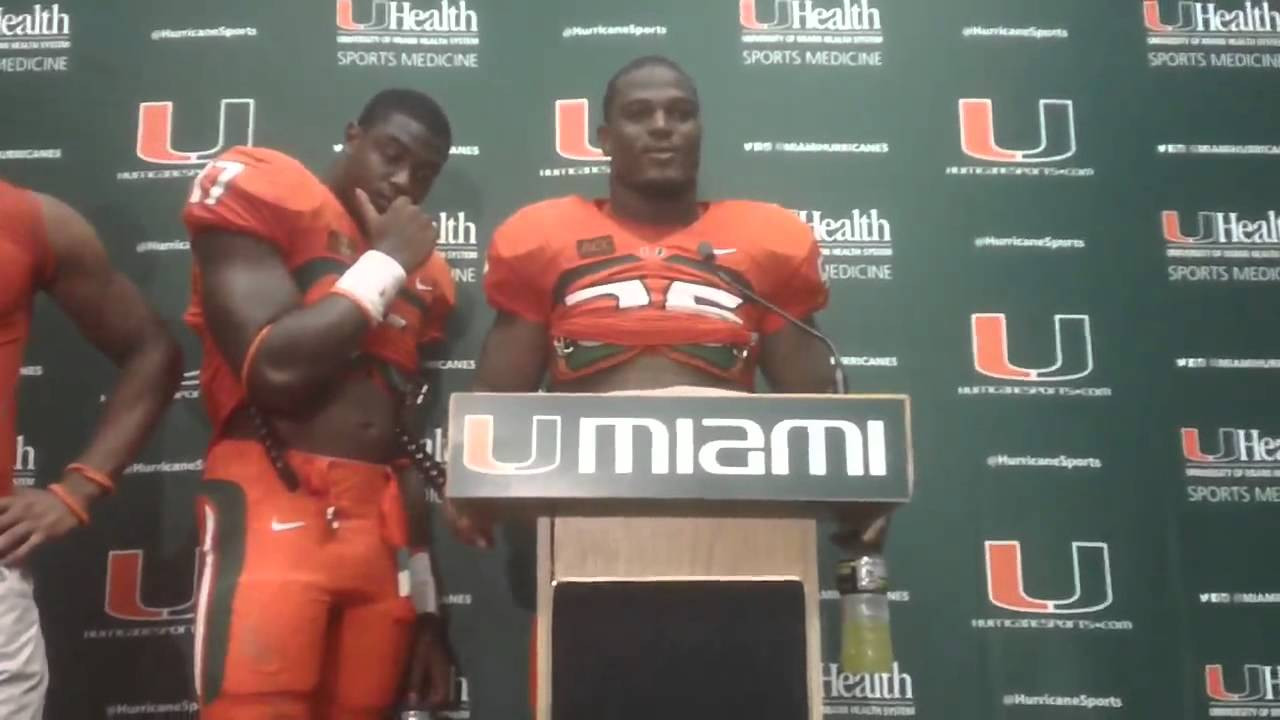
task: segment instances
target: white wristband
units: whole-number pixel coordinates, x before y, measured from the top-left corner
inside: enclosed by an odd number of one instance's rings
[[[335,284],[333,290],[357,303],[373,320],[375,324],[380,323],[385,316],[388,306],[406,280],[406,272],[398,262],[388,255],[376,250],[370,250],[363,253],[338,280]]]
[[[416,552],[410,556],[408,565],[410,590],[409,595],[413,606],[418,614],[438,614],[439,604],[436,585],[430,556],[429,552]]]

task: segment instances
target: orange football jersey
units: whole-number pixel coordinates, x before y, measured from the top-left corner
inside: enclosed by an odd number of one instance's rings
[[[263,148],[235,147],[211,162],[195,181],[182,215],[191,236],[213,229],[254,236],[277,249],[308,304],[319,300],[330,290],[340,275],[369,247],[360,230],[330,189],[293,157]],[[442,338],[446,319],[455,302],[455,289],[446,261],[436,252],[409,276],[382,323],[368,334],[363,351],[413,375],[419,372],[419,345]],[[185,319],[201,338],[203,354],[201,380],[206,405],[216,430],[245,399],[238,368],[229,367],[214,343],[204,323],[200,297],[200,273],[193,269],[192,295]]]
[[[659,347],[686,344],[727,344],[755,348],[759,335],[778,331],[786,321],[723,282],[700,256],[700,248],[710,249],[717,269],[800,319],[824,307],[829,293],[821,275],[819,250],[808,226],[792,213],[774,204],[734,200],[706,203],[698,221],[655,240],[642,239],[605,212],[603,201],[570,196],[544,201],[521,209],[496,230],[488,253],[484,284],[488,300],[495,308],[547,326],[551,337],[638,347]]]
[[[52,278],[55,258],[47,243],[42,210],[38,198],[34,193],[0,180],[0,497],[11,494],[16,445],[16,393],[25,345],[29,334],[34,293]]]

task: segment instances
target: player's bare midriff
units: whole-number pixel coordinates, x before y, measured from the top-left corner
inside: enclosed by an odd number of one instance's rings
[[[676,386],[691,386],[710,387],[742,391],[742,387],[733,382],[671,359],[657,353],[643,353],[623,363],[570,381],[552,382],[548,390],[555,392],[596,393],[629,390],[650,390]]]
[[[315,454],[374,463],[386,463],[397,457],[399,450],[395,437],[395,431],[402,403],[365,373],[354,373],[345,380],[334,385],[326,398],[316,404],[314,411],[298,416],[265,415],[286,448]],[[247,409],[242,407],[233,413],[226,426],[225,436],[249,439],[257,438],[256,429]]]

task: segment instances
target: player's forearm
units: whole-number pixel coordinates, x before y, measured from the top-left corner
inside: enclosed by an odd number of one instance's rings
[[[115,478],[142,449],[174,395],[181,374],[182,358],[179,348],[160,324],[156,323],[124,357],[118,359],[119,371],[117,382],[109,395],[95,431],[76,461]]]
[[[788,325],[774,333],[764,336],[761,343],[760,366],[773,393],[807,393],[823,394],[835,392],[835,369],[829,349],[824,343],[794,327]]]
[[[335,295],[288,312],[266,328],[246,359],[249,397],[254,404],[265,410],[286,415],[303,411],[348,371],[370,328],[370,319],[360,307],[345,297]]]
[[[827,394],[835,391],[834,369],[830,363],[830,355],[815,356],[804,353],[798,353],[763,369],[772,391],[776,393],[819,394]]]
[[[530,377],[518,377],[514,376],[500,377],[491,375],[487,377],[478,377],[471,387],[471,392],[490,393],[523,393],[536,392],[541,386],[541,375],[536,380]]]
[[[499,312],[482,345],[472,388],[474,392],[533,392],[541,387],[545,371],[549,340],[547,326],[529,321],[509,313]]]
[[[833,377],[825,372],[801,375],[793,374],[783,379],[771,381],[770,386],[772,392],[792,394],[829,394],[835,391],[835,383]]]

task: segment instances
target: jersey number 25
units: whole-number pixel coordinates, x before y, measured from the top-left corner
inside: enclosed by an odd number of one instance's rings
[[[711,315],[721,319],[739,324],[743,322],[733,311],[743,303],[742,298],[718,288],[675,279],[666,289],[664,309],[676,311],[695,312]],[[572,306],[598,297],[610,296],[616,299],[618,309],[647,307],[654,303],[648,288],[639,278],[587,287],[568,294],[565,298],[565,306]]]

